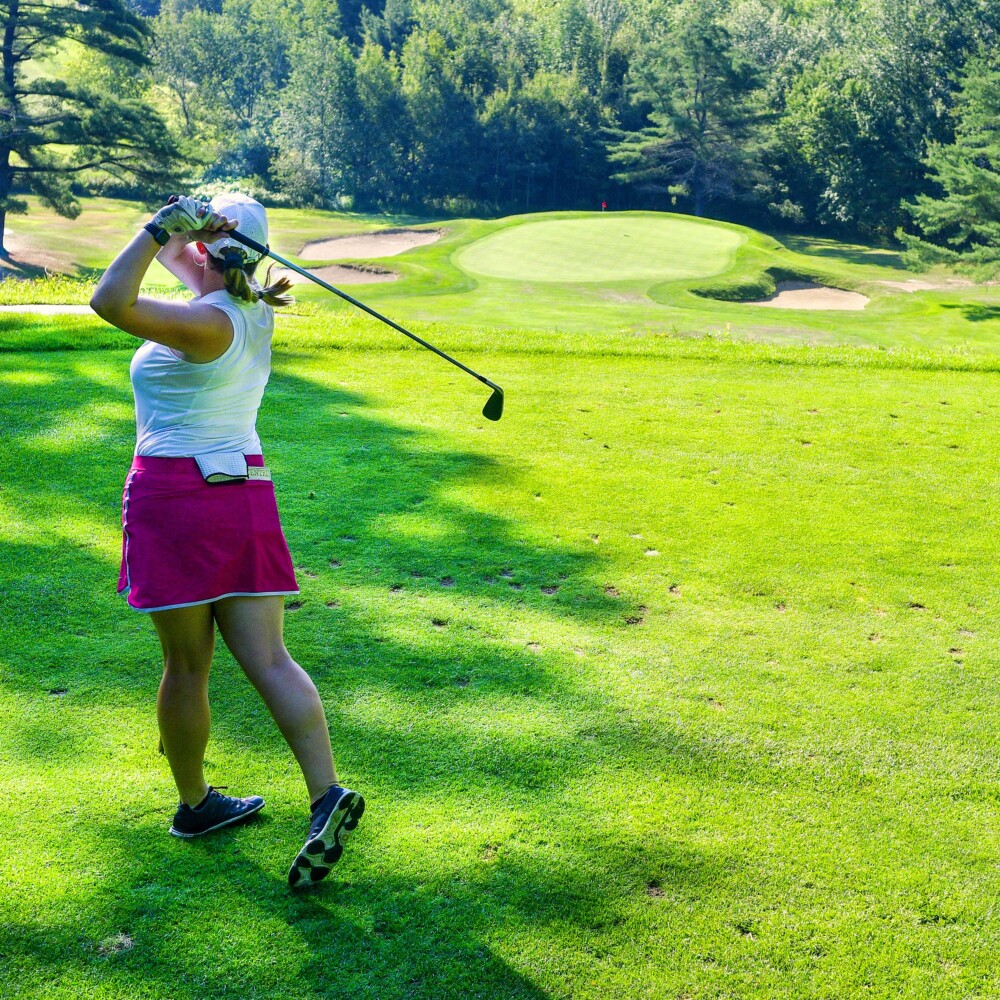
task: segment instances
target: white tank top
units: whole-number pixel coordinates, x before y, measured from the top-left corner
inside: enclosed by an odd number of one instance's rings
[[[202,364],[185,361],[172,349],[147,340],[134,354],[129,370],[135,398],[137,427],[136,456],[185,457],[222,452],[262,453],[255,426],[257,413],[270,372],[271,341],[274,323],[272,307],[263,302],[247,303],[222,290],[203,295],[198,301],[220,308],[232,320],[233,341],[224,354],[214,361]]]

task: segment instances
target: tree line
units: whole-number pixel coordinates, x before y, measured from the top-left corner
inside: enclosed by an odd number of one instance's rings
[[[913,254],[959,254],[1000,243],[995,129],[1000,113],[997,78],[1000,6],[989,0],[65,0],[0,0],[0,216],[23,209],[22,192],[34,191],[59,211],[73,214],[79,193],[93,191],[150,196],[176,184],[207,190],[237,185],[279,204],[376,211],[434,211],[475,214],[600,207],[666,209],[772,226],[829,227],[878,239],[903,231]],[[970,185],[989,188],[994,209],[968,194]]]

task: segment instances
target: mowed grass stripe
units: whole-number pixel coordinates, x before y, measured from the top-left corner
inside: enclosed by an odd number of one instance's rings
[[[994,782],[997,708],[996,472],[989,460],[996,414],[993,373],[865,368],[869,352],[837,351],[844,365],[773,364],[781,350],[664,342],[659,358],[467,355],[508,390],[504,421],[489,425],[470,401],[468,381],[415,351],[308,351],[279,356],[260,424],[304,593],[286,623],[289,644],[322,689],[344,777],[364,790],[370,810],[340,869],[320,894],[290,898],[283,877],[301,837],[304,805],[293,760],[231,660],[218,655],[209,780],[269,797],[264,821],[198,845],[167,837],[173,792],[155,743],[156,640],[146,619],[126,613],[115,595],[117,497],[132,445],[126,351],[1,355],[0,421],[7,464],[2,499],[0,738],[9,802],[0,815],[0,933],[8,992],[25,996],[360,997],[850,996],[955,998],[989,994],[995,984],[998,798]]]
[[[715,275],[726,269],[743,238],[733,230],[652,213],[624,213],[583,218],[550,219],[513,225],[468,245],[457,253],[456,260],[461,268],[475,275],[535,282],[589,282],[612,283],[645,279],[674,280]]]

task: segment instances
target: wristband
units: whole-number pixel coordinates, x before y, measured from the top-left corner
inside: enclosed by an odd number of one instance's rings
[[[171,238],[169,233],[164,229],[151,221],[142,227],[144,230],[151,235],[160,246],[165,246]]]

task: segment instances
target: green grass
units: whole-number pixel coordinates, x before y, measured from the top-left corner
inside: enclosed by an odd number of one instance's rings
[[[319,238],[417,224],[445,230],[439,242],[377,262],[402,276],[393,283],[349,287],[351,292],[401,323],[436,332],[453,326],[534,331],[533,337],[555,342],[564,335],[604,337],[609,345],[622,337],[697,336],[785,344],[865,345],[890,349],[918,347],[972,353],[997,353],[1000,298],[996,289],[979,286],[907,294],[880,283],[910,278],[893,251],[798,235],[771,236],[738,226],[657,213],[554,213],[493,220],[454,220],[433,223],[409,217],[382,217],[272,208],[272,243],[278,253],[300,262],[303,245]],[[30,214],[11,223],[37,251],[76,262],[65,266],[87,280],[68,291],[65,280],[23,287],[15,281],[0,282],[0,302],[86,302],[93,278],[147,216],[140,205],[93,198],[75,222],[60,219],[34,205]],[[803,278],[865,293],[872,300],[863,312],[772,310],[745,304],[743,300],[767,297],[782,278]],[[300,313],[340,313],[353,309],[314,284],[296,286]],[[153,268],[147,283],[155,290],[177,289],[176,282],[164,270]]]
[[[503,229],[466,247],[455,256],[456,263],[470,274],[532,282],[599,283],[647,279],[674,280],[711,276],[727,269],[741,240],[738,234],[726,229],[653,214],[635,215],[622,213],[585,218],[551,219]]]
[[[0,324],[0,429],[4,443],[0,538],[5,615],[0,628],[0,743],[6,807],[0,811],[0,992],[9,997],[377,997],[928,998],[995,997],[998,940],[997,617],[996,379],[1000,361],[986,354],[742,343],[717,339],[438,327],[438,341],[507,389],[507,414],[495,425],[477,415],[486,394],[473,380],[364,320],[306,310],[280,320],[274,374],[259,422],[302,588],[301,606],[287,612],[287,640],[323,693],[343,777],[366,794],[370,809],[335,874],[311,896],[290,896],[283,879],[304,832],[305,800],[293,760],[229,656],[217,656],[208,780],[268,797],[261,822],[189,844],[166,835],[175,794],[155,740],[158,647],[149,623],[113,595],[119,547],[117,502],[134,435],[124,339],[86,316],[70,331],[37,316],[29,329]]]
[[[52,271],[66,273],[84,279],[96,277],[151,215],[149,208],[138,203],[106,198],[89,198],[82,201],[82,212],[77,219],[66,219],[42,207],[37,198],[28,196],[28,214],[7,217],[8,233],[47,261]],[[406,216],[374,217],[354,214],[275,208],[268,211],[271,228],[271,247],[284,256],[295,257],[307,242],[332,236],[348,235],[425,221]],[[147,276],[147,285],[157,289],[174,287],[177,283],[174,277],[154,261]],[[3,281],[0,285],[0,303],[11,302],[8,286],[15,283]],[[61,287],[37,301],[70,301],[57,297],[65,293]]]
[[[978,286],[908,294],[880,283],[910,278],[893,251],[798,235],[771,236],[738,226],[657,213],[554,213],[493,220],[424,220],[272,208],[272,242],[277,252],[298,262],[305,243],[321,238],[416,224],[445,230],[438,242],[377,263],[400,273],[401,281],[351,288],[354,294],[403,323],[531,330],[548,339],[560,334],[643,337],[662,334],[704,336],[777,343],[866,345],[887,348],[914,347],[996,353],[1000,299],[995,289]],[[40,254],[59,260],[84,281],[73,291],[62,281],[23,288],[18,282],[0,282],[0,303],[87,301],[93,278],[147,216],[139,204],[91,198],[78,221],[63,220],[33,204],[29,215],[11,220],[15,231]],[[865,293],[872,300],[863,312],[769,310],[746,304],[744,300],[767,297],[782,278],[803,278]],[[315,285],[300,285],[295,290],[304,310],[340,312],[351,308]],[[159,291],[176,288],[173,278],[157,266],[150,271],[148,285]]]

